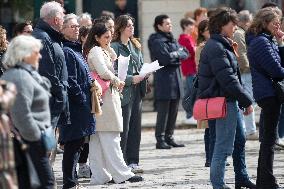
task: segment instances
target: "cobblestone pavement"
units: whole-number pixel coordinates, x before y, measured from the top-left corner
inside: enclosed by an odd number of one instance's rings
[[[210,189],[212,188],[209,181],[209,168],[204,168],[205,159],[203,137],[203,130],[193,129],[186,129],[182,130],[177,130],[175,134],[176,140],[186,144],[186,148],[177,148],[169,150],[155,150],[154,130],[149,130],[143,131],[141,145],[141,164],[144,168],[144,172],[143,176],[145,181],[138,183],[113,184],[96,186],[89,185],[89,179],[81,179],[79,180],[81,184],[91,189],[104,188],[116,189],[133,188],[174,188],[181,189],[185,188],[194,189]],[[246,156],[248,172],[254,182],[256,178],[256,172],[258,153],[259,143],[256,141],[248,141],[246,147]],[[274,172],[280,185],[284,186],[284,151],[276,151],[275,157]],[[61,165],[62,155],[58,155],[56,161],[54,169],[58,184],[58,188],[62,188],[62,178]],[[232,159],[230,157],[228,161],[232,164],[227,168],[226,175],[226,181],[229,186],[234,187],[234,176],[232,163]]]

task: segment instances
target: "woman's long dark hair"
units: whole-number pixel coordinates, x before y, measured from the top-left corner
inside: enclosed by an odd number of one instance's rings
[[[113,41],[120,41],[121,33],[124,31],[128,24],[128,20],[131,20],[134,24],[134,20],[131,16],[127,15],[123,15],[119,16],[119,17],[115,19],[115,26],[113,38]],[[131,37],[130,36],[130,40],[136,48],[141,49],[141,44],[137,38]]]
[[[100,46],[99,42],[96,39],[96,37],[100,38],[101,36],[109,30],[106,26],[105,24],[100,22],[101,23],[95,23],[92,27],[89,33],[85,44],[83,48],[83,54],[85,58],[86,58],[90,50],[95,46]]]

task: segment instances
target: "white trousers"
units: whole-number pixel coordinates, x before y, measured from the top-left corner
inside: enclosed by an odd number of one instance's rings
[[[115,183],[120,183],[127,180],[135,175],[132,173],[130,168],[125,163],[120,145],[120,140],[121,140],[119,132],[112,132],[98,131],[93,135],[91,135],[89,145],[89,158],[90,166],[92,173],[91,181],[90,184],[97,185],[105,184],[106,183],[113,179]]]

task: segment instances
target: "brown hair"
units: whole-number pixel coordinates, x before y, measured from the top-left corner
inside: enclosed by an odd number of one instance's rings
[[[122,30],[123,32],[127,26],[128,22],[128,20],[131,20],[134,24],[134,20],[131,16],[127,15],[123,15],[119,16],[119,17],[115,19],[115,26],[113,38],[113,41],[120,41],[121,34]],[[141,51],[141,44],[137,38],[131,37],[130,40],[136,48],[140,49]]]
[[[226,25],[231,21],[235,23],[237,23],[237,15],[236,11],[230,8],[227,7],[217,8],[216,10],[210,18],[209,21],[209,30],[210,34],[217,34],[221,33],[222,27]]]
[[[251,34],[257,35],[265,31],[268,25],[273,19],[278,18],[279,18],[279,21],[281,17],[279,14],[278,8],[266,7],[267,8],[260,9],[255,16],[253,20],[251,25],[248,30],[247,33],[253,33]]]
[[[201,16],[199,15],[207,13],[207,9],[203,7],[201,7],[197,8],[194,12],[194,20],[196,20],[197,16]]]
[[[185,26],[186,27],[189,25],[194,25],[195,24],[195,20],[194,20],[191,18],[183,18],[182,20],[181,18],[180,25],[183,31],[185,30]]]
[[[6,36],[6,31],[0,24],[0,51],[5,51],[7,49],[7,45],[5,39],[4,41],[4,36]]]
[[[198,26],[198,32],[197,45],[198,45],[206,40],[204,36],[203,35],[203,34],[206,30],[207,29],[208,31],[209,21],[208,19],[205,20],[201,21],[199,25]]]

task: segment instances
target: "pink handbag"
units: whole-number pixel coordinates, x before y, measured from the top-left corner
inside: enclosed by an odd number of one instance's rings
[[[206,120],[222,118],[226,117],[227,111],[226,98],[224,97],[216,97],[214,98],[200,99],[196,100],[196,101],[193,108],[193,115],[196,120]]]
[[[103,97],[110,86],[110,80],[105,80],[101,79],[99,75],[94,71],[92,73],[91,71],[92,78],[96,80],[97,80],[100,85],[102,89],[102,95]]]

